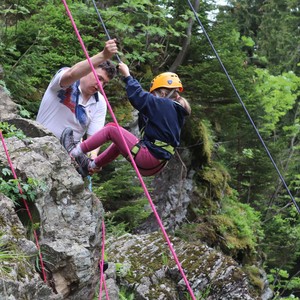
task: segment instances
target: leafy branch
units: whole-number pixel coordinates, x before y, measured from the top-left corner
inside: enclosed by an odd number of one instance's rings
[[[17,128],[16,127],[16,126],[7,122],[0,122],[0,130],[1,130],[4,137],[7,138],[14,136],[15,136],[20,139],[22,139],[26,138],[26,136],[23,132],[23,131]]]
[[[23,182],[19,179],[8,178],[12,176],[12,171],[7,168],[3,168],[1,171],[2,177],[0,177],[0,192],[7,196],[9,198],[17,205],[19,204],[19,200],[24,200],[35,201],[37,197],[38,192],[47,190],[45,183],[33,178],[27,178],[27,182]]]

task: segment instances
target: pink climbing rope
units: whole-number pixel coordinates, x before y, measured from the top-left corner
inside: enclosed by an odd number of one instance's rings
[[[4,138],[1,129],[0,131],[0,135],[2,143],[7,159],[13,175],[14,179],[18,180],[17,181],[19,192],[22,196],[23,195],[23,191],[19,182],[10,157]],[[36,246],[38,250],[41,267],[43,278],[44,282],[47,282],[47,278],[45,270],[44,264],[40,247],[37,233],[35,229],[33,229],[34,239],[35,237]],[[32,223],[33,225],[33,220],[27,201],[26,201],[23,196],[22,199],[30,220]]]
[[[192,290],[185,274],[170,240],[166,231],[158,214],[147,188],[139,171],[129,148],[121,131],[120,127],[108,100],[101,83],[98,77],[94,67],[91,61],[88,53],[81,37],[73,18],[68,6],[66,0],[62,0],[75,32],[84,53],[94,75],[98,85],[105,100],[110,113],[112,118],[116,125],[118,129],[120,137],[121,137],[129,157],[134,168],[136,172],[142,187],[151,207],[154,214],[165,238],[171,252],[180,272],[188,290],[193,300],[197,300],[196,299]]]

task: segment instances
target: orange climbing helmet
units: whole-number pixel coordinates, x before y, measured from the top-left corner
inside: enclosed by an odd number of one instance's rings
[[[150,92],[151,92],[156,89],[164,87],[165,88],[178,88],[179,92],[181,92],[183,91],[183,87],[181,82],[177,74],[170,72],[165,72],[156,76],[152,81],[150,87]]]

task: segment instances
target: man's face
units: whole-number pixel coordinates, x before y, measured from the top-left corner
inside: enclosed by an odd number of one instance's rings
[[[90,73],[81,79],[80,84],[82,91],[90,95],[92,95],[96,92],[100,90],[100,88],[97,83],[97,81],[92,71],[91,73]],[[95,70],[99,80],[100,81],[103,88],[107,85],[110,79],[109,78],[105,70],[104,70],[100,68],[96,68]]]

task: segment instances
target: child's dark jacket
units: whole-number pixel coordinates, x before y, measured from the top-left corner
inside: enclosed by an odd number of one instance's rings
[[[188,113],[179,103],[168,98],[163,98],[157,97],[150,93],[143,90],[139,82],[131,76],[124,79],[126,86],[126,90],[129,100],[135,109],[136,109],[145,117],[146,121],[142,139],[142,142],[156,158],[169,160],[173,156],[162,148],[155,145],[154,142],[159,141],[167,143],[175,148],[179,146],[181,130],[184,124],[185,118],[188,114]]]

